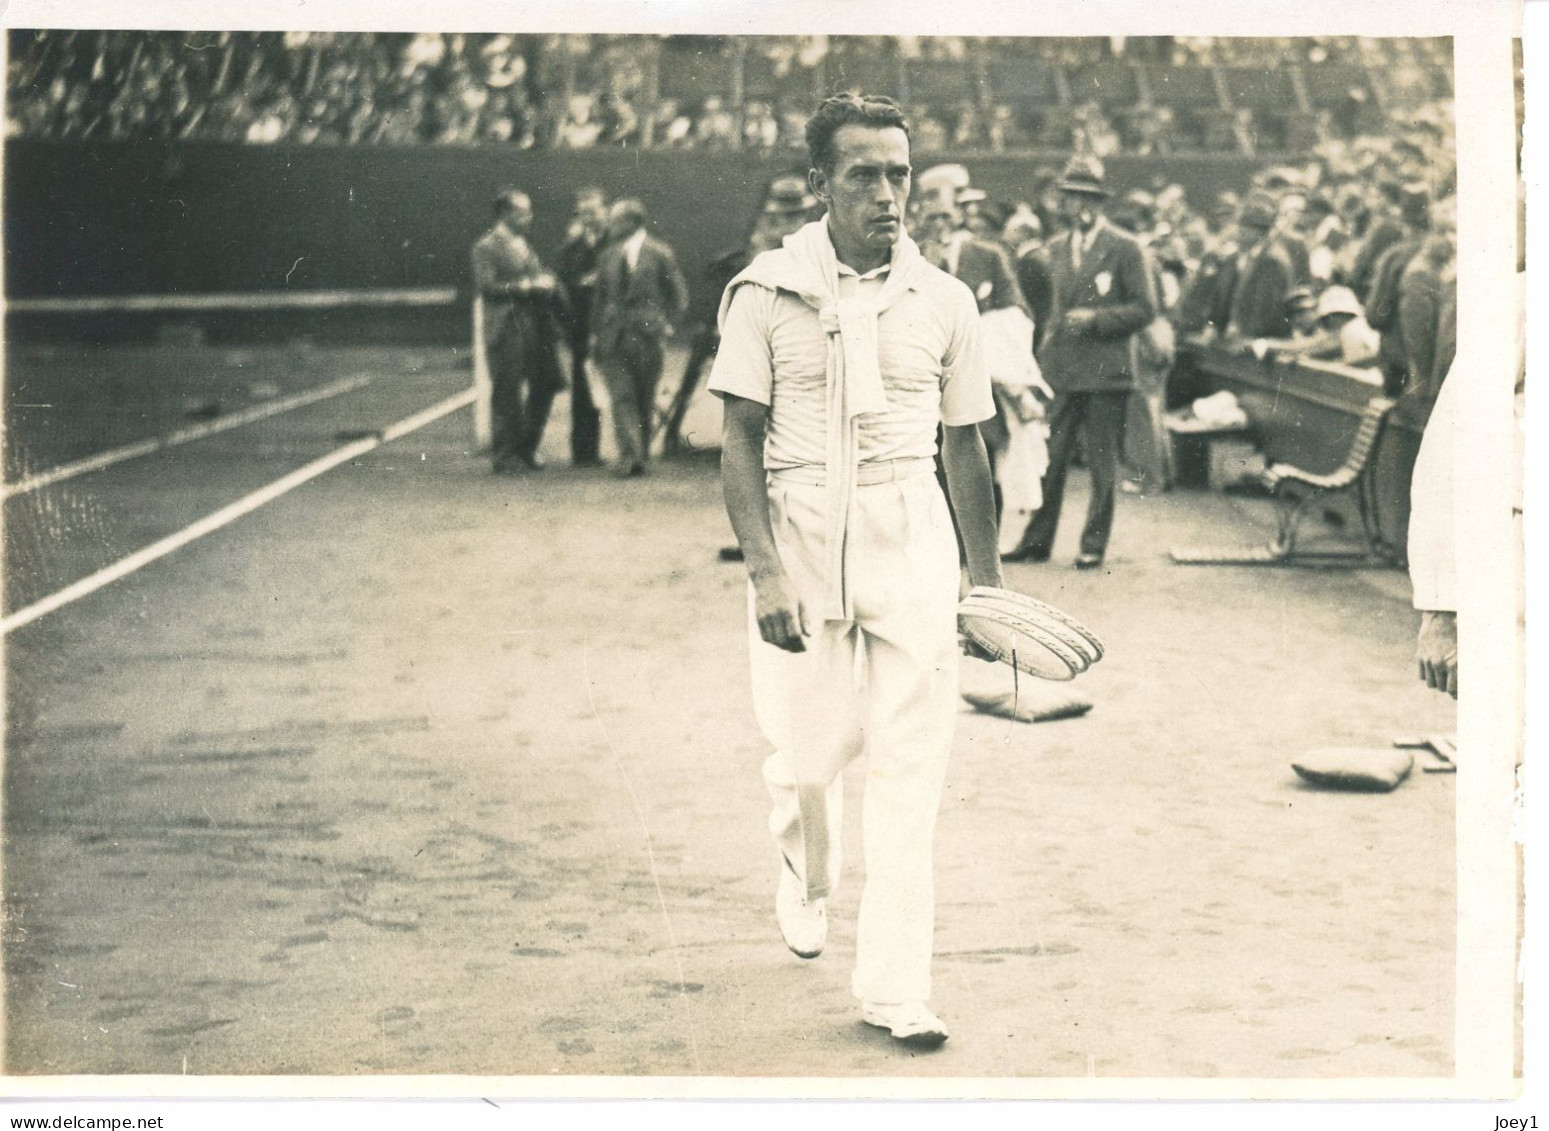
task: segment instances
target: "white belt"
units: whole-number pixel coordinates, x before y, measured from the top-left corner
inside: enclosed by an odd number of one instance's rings
[[[908,457],[896,459],[862,462],[856,467],[856,486],[866,486],[902,480],[935,473],[935,460],[924,457]],[[771,469],[768,474],[769,480],[813,486],[826,486],[826,470],[823,465],[810,464],[784,468]]]

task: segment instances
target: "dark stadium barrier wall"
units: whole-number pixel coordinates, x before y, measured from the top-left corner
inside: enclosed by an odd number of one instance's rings
[[[468,247],[488,225],[495,191],[508,184],[527,190],[535,201],[535,247],[547,258],[559,248],[575,188],[595,184],[614,197],[638,196],[652,214],[654,232],[676,247],[702,318],[716,303],[703,282],[711,258],[744,240],[767,179],[800,164],[799,154],[772,160],[755,154],[682,151],[520,151],[499,147],[314,147],[225,144],[56,143],[15,139],[5,142],[5,264],[7,298],[229,293],[456,287],[462,301],[410,321],[439,341],[460,335],[466,325]],[[1265,159],[1204,155],[1110,158],[1109,181],[1119,190],[1176,180],[1198,205],[1223,189],[1241,190]],[[1036,169],[1060,166],[1064,154],[958,154],[915,156],[919,169],[948,159],[966,164],[978,185],[999,199],[1023,199]],[[302,321],[319,332],[360,329],[369,312],[328,315],[314,309]],[[9,328],[57,330],[69,323],[56,312]],[[266,335],[284,328],[272,310],[259,319]],[[236,318],[230,311],[200,314],[201,324]],[[376,315],[402,331],[404,311]]]
[[[1191,387],[1198,396],[1225,389],[1237,396],[1267,457],[1315,472],[1331,472],[1340,466],[1348,455],[1361,414],[1372,397],[1381,395],[1381,388],[1360,372],[1339,365],[1313,361],[1299,362],[1271,357],[1264,359],[1192,343],[1180,346],[1175,383]],[[1388,543],[1402,547],[1407,536],[1411,475],[1433,399],[1412,392],[1400,396],[1374,457],[1380,525]],[[1358,521],[1352,511],[1346,528],[1359,533]]]

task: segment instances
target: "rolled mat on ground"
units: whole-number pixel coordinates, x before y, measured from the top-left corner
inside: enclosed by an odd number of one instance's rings
[[[1325,788],[1365,792],[1387,792],[1397,787],[1411,772],[1415,760],[1408,751],[1382,748],[1326,748],[1307,752],[1291,765],[1293,770],[1306,781]]]

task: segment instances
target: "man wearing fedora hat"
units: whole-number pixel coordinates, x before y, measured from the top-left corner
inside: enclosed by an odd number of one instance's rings
[[[780,246],[785,237],[797,231],[812,217],[817,201],[808,189],[804,175],[788,173],[774,177],[766,186],[762,204],[745,242],[718,255],[709,265],[707,294],[717,303],[728,284],[760,253]],[[716,355],[720,339],[713,306],[695,332],[684,374],[670,406],[664,431],[663,450],[666,455],[682,451],[681,427],[705,366]],[[728,559],[737,556],[728,549],[722,556]]]
[[[1050,326],[1038,355],[1045,380],[1057,393],[1050,415],[1049,465],[1043,482],[1043,505],[1008,560],[1045,561],[1050,557],[1062,505],[1064,485],[1078,429],[1082,435],[1093,488],[1075,566],[1084,570],[1101,567],[1110,537],[1117,490],[1128,394],[1133,387],[1131,339],[1158,314],[1158,300],[1143,249],[1137,240],[1113,227],[1102,215],[1102,204],[1110,195],[1100,163],[1091,158],[1074,157],[1055,186],[1060,194],[1059,209],[1068,229],[1049,243],[1049,255],[1054,299]]]
[[[1230,262],[1218,295],[1227,305],[1214,316],[1215,324],[1225,326],[1224,338],[1243,340],[1290,338],[1291,328],[1287,300],[1296,284],[1294,267],[1274,235],[1280,210],[1273,197],[1263,191],[1253,191],[1243,202],[1238,222],[1240,245],[1236,259]]]

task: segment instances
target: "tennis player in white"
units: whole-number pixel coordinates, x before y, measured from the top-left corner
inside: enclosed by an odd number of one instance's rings
[[[1001,586],[990,471],[977,424],[996,411],[979,348],[977,304],[967,286],[925,261],[903,226],[911,179],[909,130],[892,100],[845,94],[826,99],[806,125],[811,187],[828,212],[758,258],[727,287],[720,309],[722,342],[708,388],[724,399],[723,482],[727,508],[749,570],[753,694],[758,722],[774,749],[763,770],[773,802],[770,826],[783,857],[775,910],[787,946],[804,959],[818,956],[826,938],[826,901],[841,871],[842,770],[859,755],[867,760],[862,834],[866,868],[852,985],[865,1021],[912,1043],[937,1044],[948,1032],[929,1007],[934,919],[933,834],[957,712],[959,558],[953,523],[934,471],[937,437],[973,585]]]

